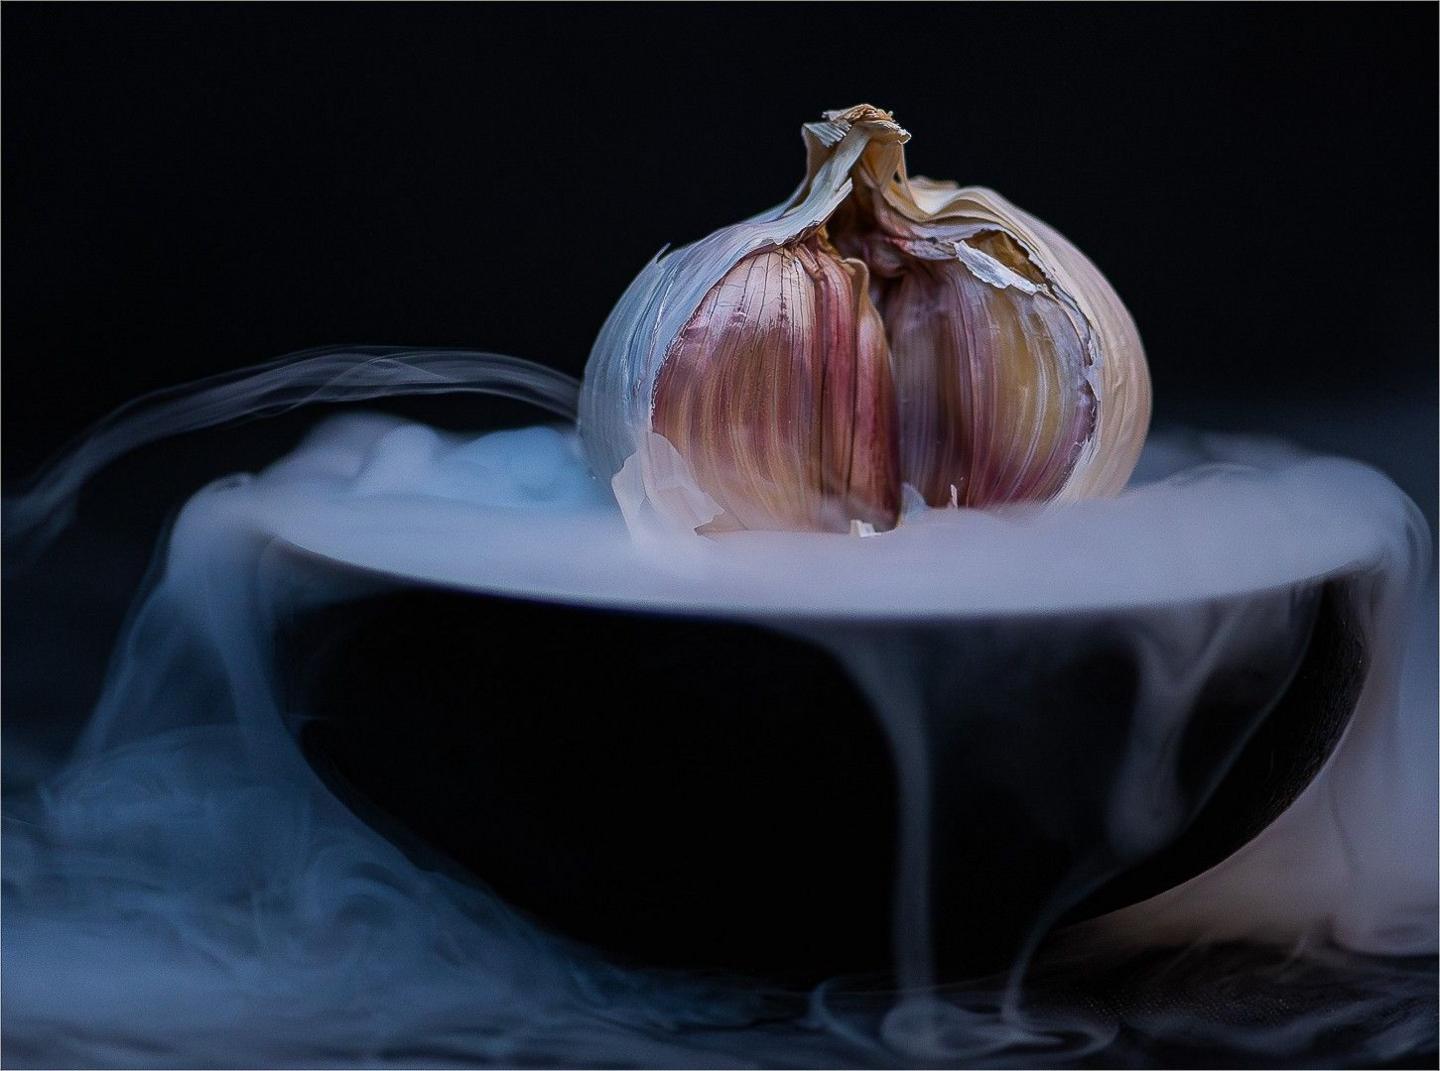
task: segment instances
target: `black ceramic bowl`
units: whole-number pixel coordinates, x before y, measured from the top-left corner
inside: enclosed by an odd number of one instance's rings
[[[782,631],[732,620],[599,610],[413,586],[401,586],[292,619],[284,632],[296,734],[311,764],[358,814],[425,864],[463,872],[550,927],[631,963],[740,972],[795,984],[891,966],[898,785],[888,739],[868,700],[804,621]],[[1152,843],[1116,845],[1112,829],[1117,787],[1146,697],[1135,638],[1151,625],[1141,611],[854,625],[893,634],[923,697],[934,786],[932,886],[937,954],[943,974],[1002,964],[1041,920],[1077,919],[1137,901],[1201,872],[1252,838],[1299,794],[1337,743],[1367,666],[1351,585],[1342,579],[1242,596],[1260,610],[1281,606],[1284,629],[1243,631],[1187,699],[1181,730],[1166,742],[1180,811]],[[1152,612],[1197,617],[1235,610],[1234,599]]]

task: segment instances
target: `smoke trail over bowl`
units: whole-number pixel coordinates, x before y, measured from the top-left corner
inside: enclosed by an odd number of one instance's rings
[[[65,770],[7,808],[4,924],[6,1060],[17,1065],[357,1064],[900,1065],[922,1060],[1027,1067],[1226,1045],[1280,1063],[1338,1044],[1354,1063],[1404,1059],[1435,1044],[1430,969],[1407,960],[1433,951],[1433,776],[1409,758],[1432,729],[1433,695],[1401,681],[1404,634],[1430,554],[1421,518],[1388,480],[1366,467],[1263,441],[1205,436],[1155,440],[1127,494],[1051,512],[912,509],[895,531],[873,537],[741,531],[711,538],[633,537],[607,487],[591,478],[566,425],[462,438],[384,416],[346,416],[322,424],[298,450],[258,474],[220,480],[195,495],[176,519],[159,574],[126,628],[90,727]],[[499,898],[474,874],[407,851],[357,815],[311,767],[295,738],[312,712],[298,707],[283,635],[304,619],[421,586],[468,599],[503,597],[622,615],[769,629],[828,652],[878,718],[899,793],[892,976],[802,989],[616,960]],[[1261,834],[1185,871],[1144,869],[1201,824],[1207,805],[1236,796],[1230,776],[1306,682],[1343,655],[1355,671],[1353,699]],[[120,424],[104,449],[85,450],[45,499],[15,503],[33,532],[95,460],[146,436],[245,413],[284,378],[237,384],[218,410],[162,408],[158,421]],[[1035,877],[990,959],[964,956],[995,929],[983,888],[1008,870]],[[640,707],[654,652],[640,649],[592,689]],[[1047,848],[1045,866],[1017,867],[979,827],[1000,818],[1011,842]],[[524,693],[476,701],[475,718],[507,718]],[[1289,993],[1289,1007],[1256,1015],[1257,993]],[[719,849],[698,839],[665,851],[697,856]],[[1175,995],[1163,1011],[1143,998],[1146,987]],[[418,695],[392,713],[402,723],[424,708]],[[1060,925],[1070,925],[1058,950],[1038,947]],[[1242,940],[1284,950],[1274,956],[1237,950]],[[1323,636],[1335,657],[1306,661]],[[469,382],[484,390],[484,363],[470,366]],[[1231,995],[1201,1008],[1196,991]]]

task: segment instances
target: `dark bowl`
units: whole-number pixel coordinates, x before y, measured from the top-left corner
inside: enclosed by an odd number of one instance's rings
[[[738,972],[794,985],[891,966],[898,786],[888,738],[870,703],[830,650],[851,631],[893,640],[923,701],[934,785],[932,893],[937,956],[943,975],[1002,965],[1037,928],[1136,902],[1211,867],[1254,836],[1300,794],[1336,743],[1357,697],[1367,661],[1348,583],[1332,580],[1244,597],[1286,627],[1245,631],[1193,690],[1155,771],[1170,770],[1179,810],[1149,840],[1115,839],[1116,789],[1146,697],[1135,640],[1157,622],[1234,610],[1234,601],[1152,610],[968,620],[765,627],[728,620],[595,610],[408,585],[297,616],[284,629],[295,732],[312,766],[354,811],[424,864],[464,873],[557,931],[592,944],[625,963]]]

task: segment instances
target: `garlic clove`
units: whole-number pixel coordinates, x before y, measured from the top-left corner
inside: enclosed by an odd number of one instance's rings
[[[897,389],[902,407],[903,476],[933,505],[946,505],[953,485],[962,505],[985,506],[1011,501],[1060,501],[1119,493],[1134,468],[1149,425],[1150,381],[1138,330],[1111,286],[1087,258],[1055,231],[990,190],[907,176],[902,147],[883,143],[868,147],[853,171],[855,189],[828,224],[836,247],[867,262],[880,283],[875,295],[895,348]]]
[[[1028,283],[998,285],[980,279],[956,259],[920,263],[899,277],[883,299],[893,353],[902,442],[902,475],[933,506],[959,505],[981,507],[1016,501],[1048,501],[1060,492],[1094,426],[1094,394],[1086,377],[1084,340],[1059,304]]]
[[[752,255],[739,262],[709,292],[669,348],[655,385],[651,428],[674,445],[704,489],[726,513],[712,527],[846,531],[853,519],[892,528],[899,509],[898,455],[888,351],[883,326],[867,293],[868,273],[860,261],[844,260],[815,237]]]

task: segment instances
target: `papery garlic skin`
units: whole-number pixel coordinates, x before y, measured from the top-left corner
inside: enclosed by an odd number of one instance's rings
[[[793,197],[778,207],[653,261],[631,285],[601,330],[587,366],[580,407],[581,431],[592,466],[602,476],[634,469],[614,486],[629,495],[639,488],[662,516],[668,501],[707,502],[699,515],[689,505],[671,517],[677,527],[709,531],[746,528],[846,531],[854,520],[883,529],[896,524],[905,482],[932,505],[990,506],[1013,501],[1060,501],[1119,492],[1133,469],[1148,427],[1151,388],[1138,332],[1117,296],[1090,262],[1049,227],[985,189],[907,178],[903,153],[908,134],[885,112],[863,104],[805,126],[809,174]],[[669,487],[655,487],[655,472],[665,472]],[[694,483],[677,497],[676,481]]]

